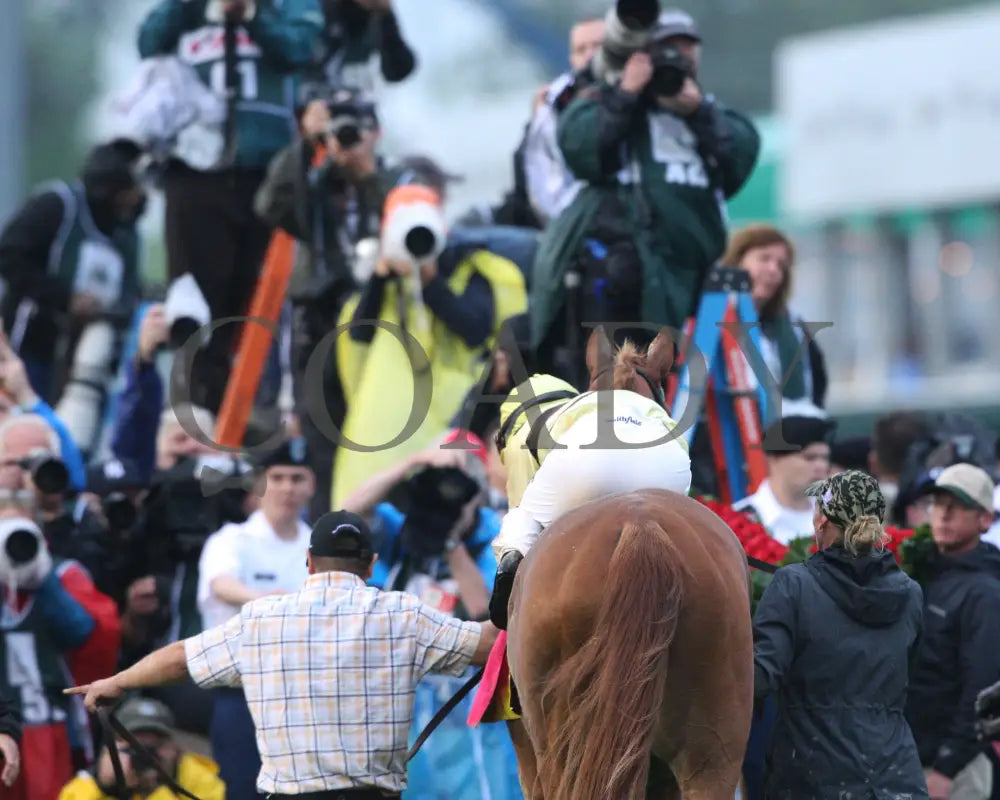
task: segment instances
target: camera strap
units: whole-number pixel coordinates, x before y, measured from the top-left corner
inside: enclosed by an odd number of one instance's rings
[[[175,794],[194,800],[201,800],[197,796],[180,786],[174,779],[161,765],[158,758],[147,748],[121,723],[110,709],[98,709],[97,714],[102,730],[102,737],[109,752],[115,777],[115,790],[118,800],[131,800],[132,794],[127,785],[116,742],[116,734],[123,739],[139,754],[149,761],[165,786]]]

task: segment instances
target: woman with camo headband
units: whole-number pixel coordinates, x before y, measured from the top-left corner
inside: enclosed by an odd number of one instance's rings
[[[887,537],[882,526],[886,504],[875,479],[863,471],[844,471],[811,486],[807,492],[817,499],[812,522],[818,551],[806,562],[779,569],[764,594],[754,618],[755,700],[776,693],[779,708],[768,756],[767,797],[771,800],[790,800],[856,797],[923,799],[929,798],[914,739],[904,716],[909,663],[916,650],[922,627],[922,592],[883,547]]]

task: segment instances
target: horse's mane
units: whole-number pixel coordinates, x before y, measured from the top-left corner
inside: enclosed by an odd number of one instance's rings
[[[591,384],[591,390],[602,389],[635,389],[638,376],[637,370],[642,369],[646,366],[646,354],[640,350],[631,340],[626,339],[623,344],[615,349],[614,361],[610,369],[599,369]]]
[[[637,370],[646,367],[646,354],[638,349],[634,343],[627,339],[617,351],[614,367],[612,386],[616,389],[631,389],[635,387],[638,376]]]

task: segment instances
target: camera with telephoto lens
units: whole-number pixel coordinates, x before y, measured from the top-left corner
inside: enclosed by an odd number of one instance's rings
[[[66,491],[69,485],[69,474],[64,462],[48,453],[40,453],[20,460],[20,467],[29,472],[33,483],[38,490],[45,494],[60,494]]]
[[[360,90],[347,87],[330,89],[327,99],[327,106],[331,119],[327,126],[326,135],[335,138],[341,148],[348,149],[361,143],[363,130],[373,125],[375,118],[374,104],[367,101]]]
[[[648,90],[653,96],[666,97],[674,97],[681,91],[686,79],[690,74],[690,68],[688,60],[675,48],[663,45],[659,45],[648,48],[653,68],[653,74],[648,85]]]
[[[418,557],[432,557],[440,555],[443,551],[445,542],[459,520],[466,505],[480,494],[481,488],[477,481],[461,469],[454,467],[427,467],[412,477],[407,488],[410,502],[400,535],[406,550]]]
[[[592,67],[595,75],[606,79],[612,76],[619,76],[631,56],[647,47],[650,43],[650,35],[656,24],[660,10],[659,0],[617,0],[616,4],[606,15],[606,29],[604,41],[593,58]]]
[[[173,468],[155,473],[144,506],[144,514],[147,537],[156,544],[160,557],[171,560],[196,558],[207,538],[228,522],[241,523],[248,517],[244,505],[249,490],[239,485],[250,472],[250,466],[235,458],[210,454],[195,458],[183,458]]]
[[[138,512],[134,503],[126,494],[117,491],[109,494],[101,499],[102,510],[110,530],[115,533],[122,533],[131,529],[138,519]]]
[[[0,578],[11,588],[36,589],[52,569],[52,559],[45,542],[42,531],[34,521],[26,517],[0,519]]]
[[[362,139],[360,122],[356,117],[349,115],[344,115],[334,118],[328,125],[327,130],[327,134],[335,138],[342,149],[349,149],[360,143]]]
[[[593,72],[604,79],[619,78],[629,58],[637,52],[647,52],[652,60],[653,74],[648,85],[648,95],[664,97],[673,97],[679,93],[687,77],[692,74],[691,66],[686,58],[675,48],[667,46],[656,39],[670,37],[670,33],[661,24],[661,10],[659,0],[619,0],[607,14],[605,40],[593,60]]]

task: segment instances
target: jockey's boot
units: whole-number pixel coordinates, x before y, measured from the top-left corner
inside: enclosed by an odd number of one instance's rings
[[[496,573],[493,594],[490,600],[489,609],[491,622],[499,629],[506,630],[508,621],[508,605],[511,594],[516,571],[523,557],[517,550],[511,550],[503,554]]]

